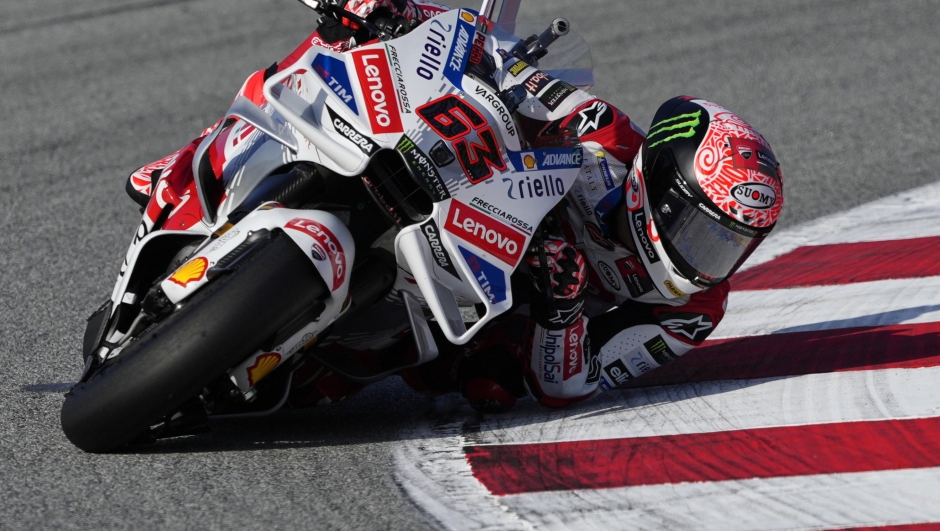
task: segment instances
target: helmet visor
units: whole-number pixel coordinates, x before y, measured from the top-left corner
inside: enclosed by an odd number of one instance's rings
[[[730,229],[694,206],[673,189],[669,188],[652,213],[657,225],[662,243],[677,270],[693,283],[705,287],[719,283],[732,274],[759,244],[765,234],[747,236]]]

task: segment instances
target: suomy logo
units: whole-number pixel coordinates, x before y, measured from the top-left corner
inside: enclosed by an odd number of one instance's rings
[[[757,209],[766,209],[772,207],[776,202],[777,198],[773,187],[762,183],[754,182],[747,182],[734,186],[731,190],[731,194],[737,202],[746,207]]]
[[[374,134],[384,134],[402,132],[402,125],[387,55],[384,49],[352,52],[354,59],[361,87],[369,110],[369,117]]]
[[[473,208],[453,199],[445,226],[446,230],[460,238],[477,246],[513,267],[517,264],[525,247],[526,236],[517,230]]]

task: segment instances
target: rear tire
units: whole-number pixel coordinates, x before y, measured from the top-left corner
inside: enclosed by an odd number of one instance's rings
[[[309,258],[288,236],[279,233],[234,271],[210,282],[174,313],[127,346],[117,359],[109,362],[86,381],[75,386],[64,402],[61,414],[63,431],[71,442],[86,452],[105,452],[117,449],[179,409],[182,404],[200,392],[206,385],[255,352],[285,325],[329,292]]]

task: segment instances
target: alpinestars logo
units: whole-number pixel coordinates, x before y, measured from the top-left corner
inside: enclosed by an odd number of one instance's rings
[[[701,314],[669,314],[669,318],[664,320],[659,324],[671,332],[685,337],[695,342],[701,341],[705,339],[713,328],[713,322],[709,316]]]
[[[577,129],[580,137],[603,128],[613,123],[613,117],[608,105],[600,101],[595,101],[593,104],[579,112],[580,122]]]
[[[702,123],[700,119],[702,111],[700,110],[693,113],[684,114],[663,120],[653,125],[647,137],[647,142],[655,136],[666,135],[649,145],[649,148],[653,148],[661,144],[680,138],[690,138],[694,136],[696,132],[696,128]]]

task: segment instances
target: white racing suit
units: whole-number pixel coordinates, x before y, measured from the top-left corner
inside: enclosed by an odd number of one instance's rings
[[[555,212],[562,234],[544,244],[552,298],[563,303],[546,312],[542,300],[533,300],[529,312],[533,332],[520,360],[524,370],[525,391],[544,405],[558,408],[591,397],[599,391],[621,386],[679,357],[703,341],[723,317],[729,286],[727,282],[690,296],[665,297],[655,289],[641,260],[616,239],[612,220],[617,210],[624,208],[624,183],[646,135],[624,114],[611,105],[527,65],[505,52],[511,45],[491,38],[486,47],[496,66],[495,81],[503,92],[519,84],[526,88],[526,99],[518,108],[517,117],[531,148],[580,144],[585,154],[579,177]],[[545,279],[537,257],[530,253],[526,261],[539,292],[545,293]],[[559,248],[570,245],[576,250],[575,256],[559,257]],[[523,202],[526,195],[517,193],[513,198]]]

